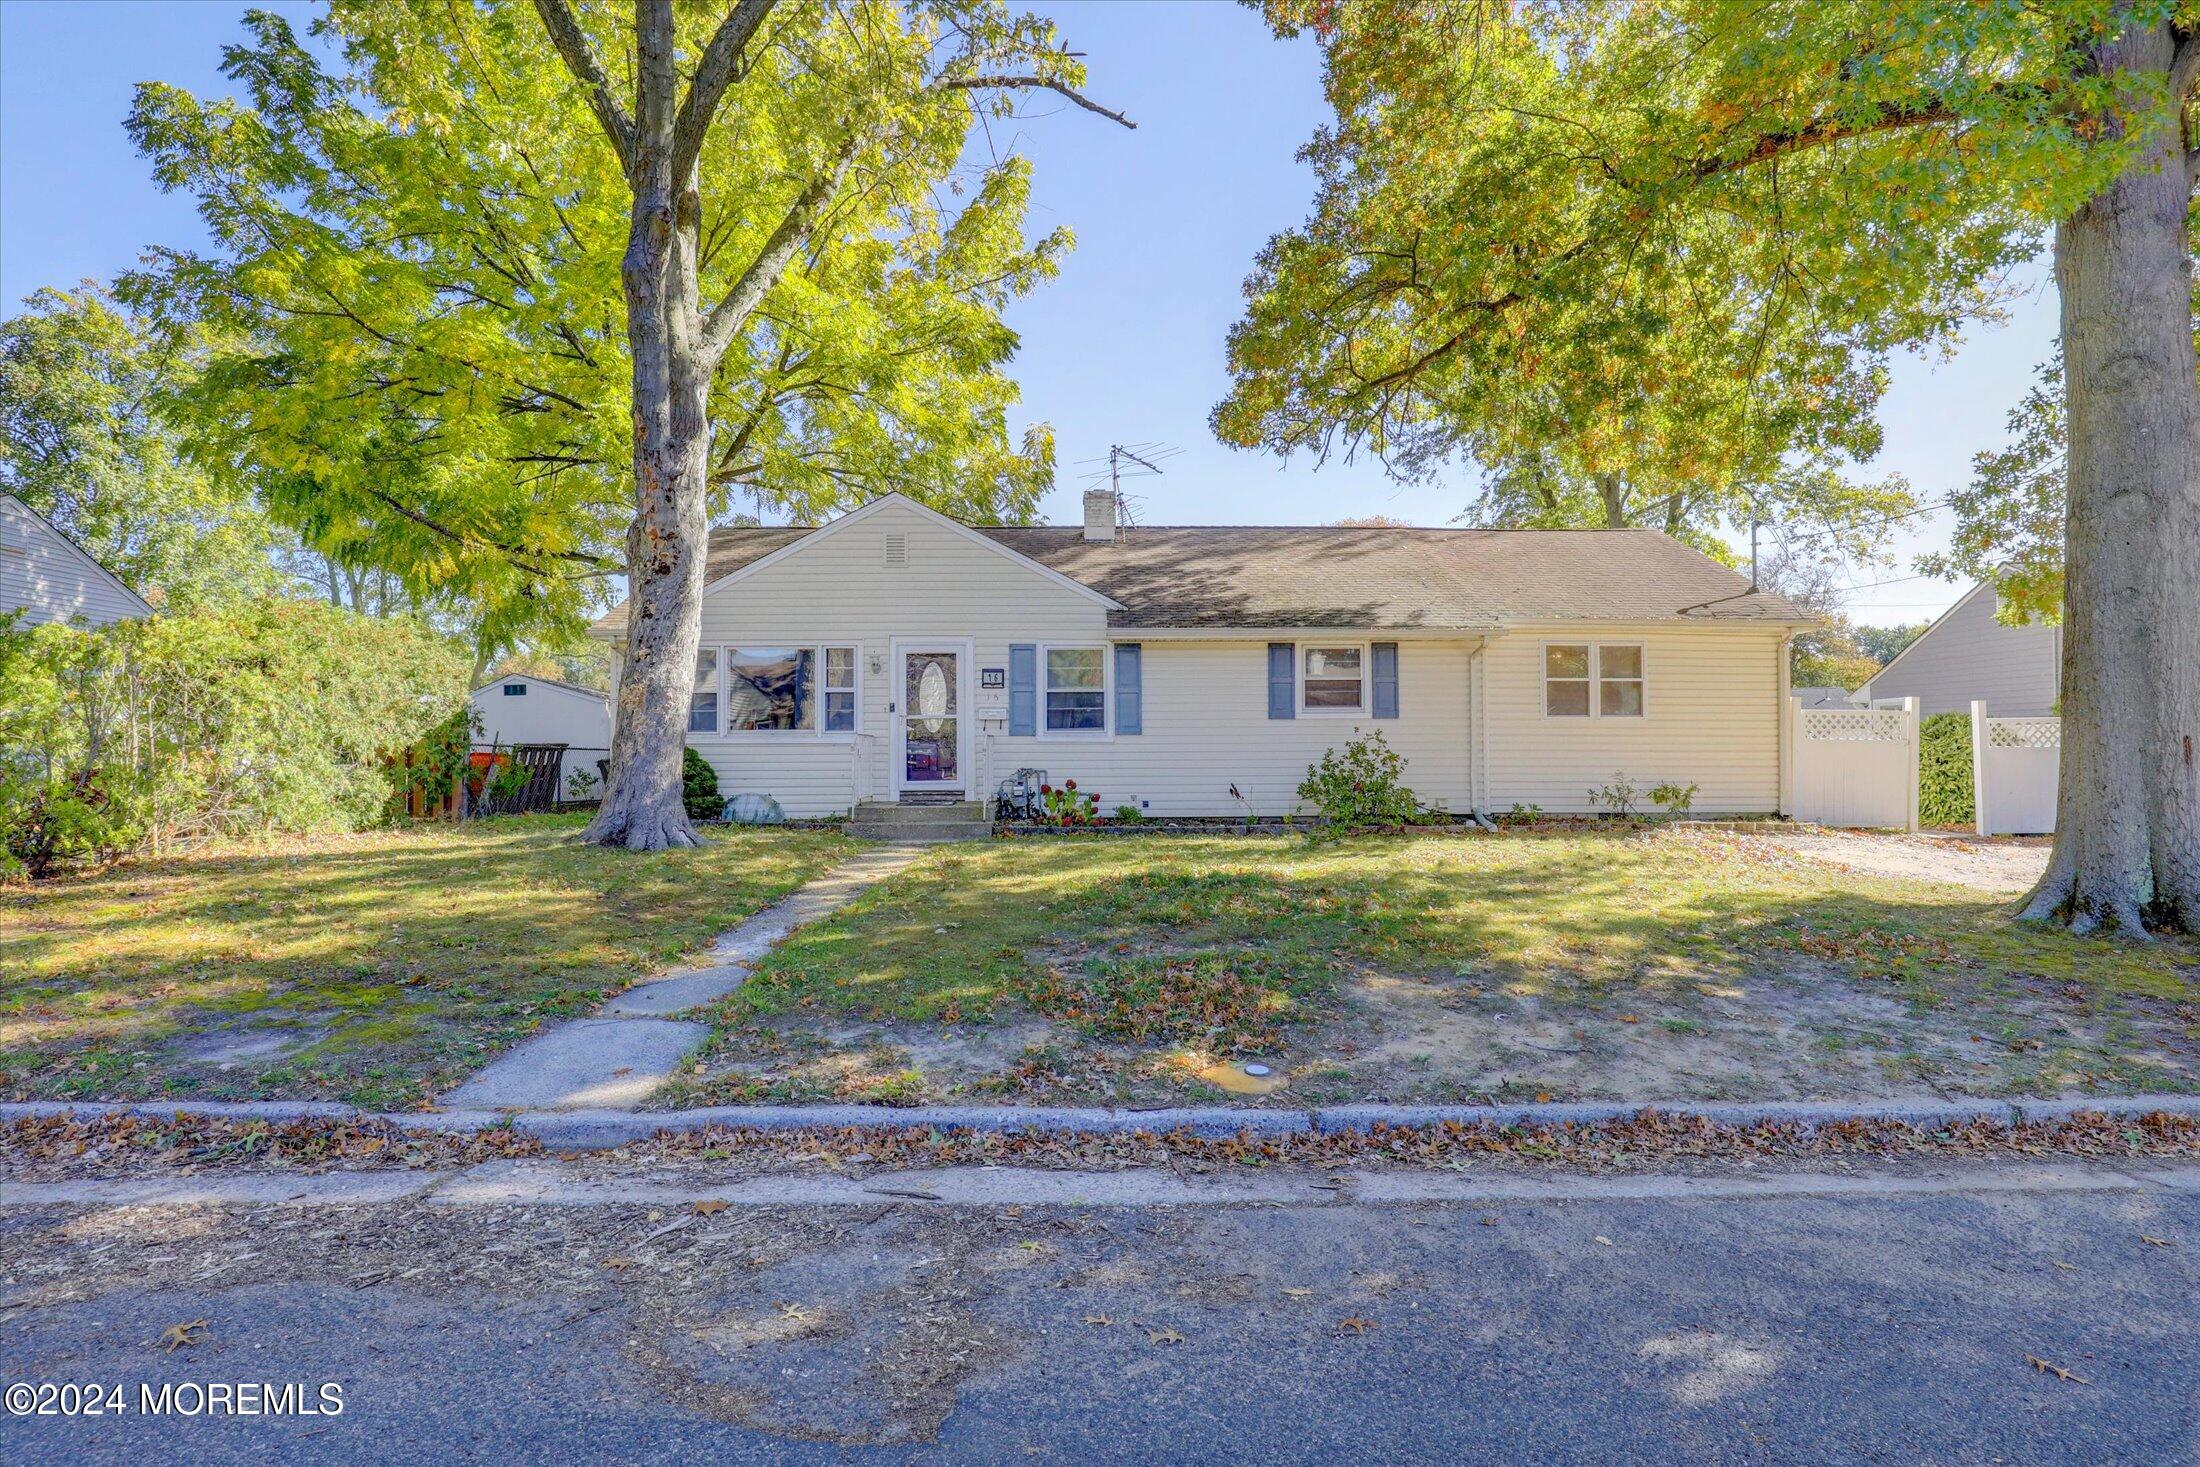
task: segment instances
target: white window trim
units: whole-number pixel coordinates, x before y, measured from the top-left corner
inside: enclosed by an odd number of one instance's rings
[[[1541,643],[1538,649],[1539,705],[1542,719],[1552,723],[1575,724],[1605,719],[1627,724],[1645,722],[1650,715],[1651,661],[1647,642],[1628,638],[1596,639],[1552,638]],[[1549,693],[1548,653],[1552,647],[1584,647],[1588,648],[1588,711],[1585,715],[1555,714],[1550,711]],[[1636,648],[1640,655],[1642,698],[1642,711],[1637,714],[1605,714],[1601,711],[1602,653],[1606,646]]]
[[[1368,719],[1373,716],[1373,676],[1372,643],[1347,639],[1330,640],[1324,639],[1293,643],[1293,696],[1297,717]],[[1305,652],[1310,649],[1338,650],[1356,647],[1360,654],[1361,682],[1361,701],[1357,706],[1349,708],[1309,707],[1305,695]]]
[[[1037,644],[1035,731],[1036,737],[1047,740],[1092,742],[1113,740],[1116,733],[1115,706],[1114,651],[1111,643],[1067,642],[1042,643]],[[1101,655],[1103,678],[1103,727],[1099,730],[1049,730],[1047,715],[1048,679],[1047,675],[1048,653],[1053,650],[1080,651],[1098,651]]]
[[[759,638],[747,643],[714,643],[698,647],[698,653],[710,652],[716,659],[717,725],[713,731],[689,731],[688,742],[740,743],[745,742],[795,742],[850,743],[865,732],[863,645],[857,641],[812,642]],[[727,652],[745,647],[777,647],[811,651],[816,672],[808,725],[802,728],[729,730],[726,726],[730,687]],[[824,730],[825,654],[827,646],[852,648],[855,661],[855,726],[853,730],[829,731]]]

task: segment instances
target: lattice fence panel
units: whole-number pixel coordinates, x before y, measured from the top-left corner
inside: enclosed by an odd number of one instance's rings
[[[1988,744],[1993,748],[2016,749],[2060,749],[2060,718],[2043,718],[1990,718],[1986,719]]]
[[[1905,713],[1892,709],[1815,709],[1800,711],[1799,734],[1804,739],[1818,742],[1899,743],[1905,739]]]

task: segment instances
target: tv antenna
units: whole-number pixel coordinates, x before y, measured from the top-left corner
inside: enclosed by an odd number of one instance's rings
[[[1111,445],[1108,453],[1111,488],[1120,498],[1120,479],[1122,475],[1122,466],[1126,462],[1145,470],[1152,476],[1160,476],[1165,472],[1147,457],[1125,445]],[[1154,453],[1154,457],[1165,457],[1169,454]],[[1150,445],[1138,445],[1151,451]],[[1134,470],[1134,477],[1142,477],[1146,475],[1137,475]]]

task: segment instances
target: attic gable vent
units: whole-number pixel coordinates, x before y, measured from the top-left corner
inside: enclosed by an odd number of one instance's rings
[[[907,564],[907,534],[900,532],[890,532],[884,535],[883,546],[883,554],[884,564],[888,566],[903,566]]]

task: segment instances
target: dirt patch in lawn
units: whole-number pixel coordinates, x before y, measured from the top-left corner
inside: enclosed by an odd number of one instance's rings
[[[2053,840],[2039,837],[1976,838],[1950,834],[1889,835],[1831,831],[1798,832],[1794,834],[1754,835],[1742,839],[1791,852],[1843,871],[1888,878],[1946,883],[2015,897],[2029,890],[2044,873]]]

